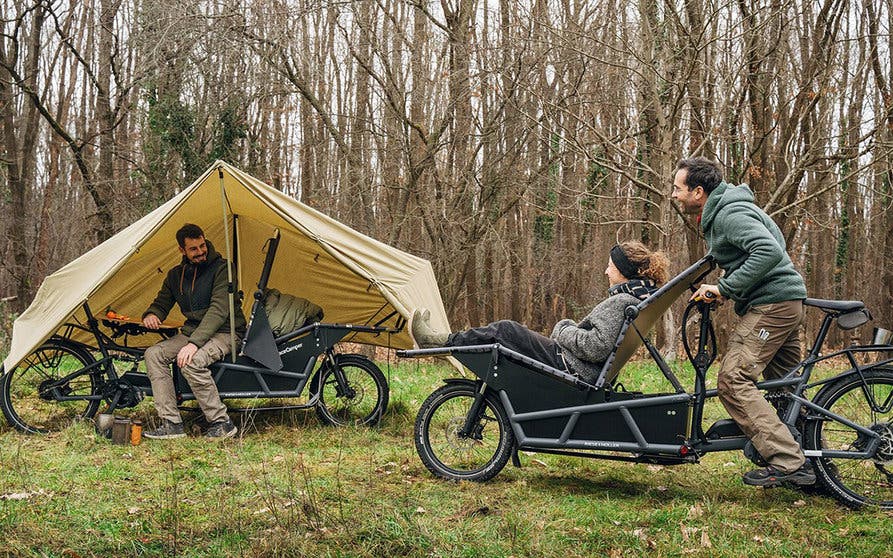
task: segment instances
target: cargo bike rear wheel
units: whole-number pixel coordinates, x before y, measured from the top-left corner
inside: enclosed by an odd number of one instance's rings
[[[97,366],[90,371],[77,372],[97,362],[89,352],[77,345],[62,339],[50,339],[23,359],[14,369],[5,372],[0,380],[0,407],[10,425],[25,433],[35,434],[58,431],[79,420],[93,417],[102,401],[96,396],[102,373]]]
[[[872,459],[847,459],[827,457],[815,458],[814,465],[818,479],[831,495],[849,507],[875,507],[893,510],[893,367],[880,367],[864,372],[846,376],[827,386],[816,396],[815,403],[827,410],[843,417],[878,434],[881,441]],[[865,451],[871,437],[830,418],[822,417],[808,423],[805,430],[804,446],[809,450]]]

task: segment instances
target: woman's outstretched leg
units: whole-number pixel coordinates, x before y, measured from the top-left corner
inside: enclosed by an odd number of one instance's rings
[[[557,343],[549,338],[530,330],[521,324],[510,320],[502,320],[482,326],[451,334],[443,345],[454,347],[460,346],[490,344],[496,343],[555,368],[562,370],[566,368],[560,354],[560,349]]]

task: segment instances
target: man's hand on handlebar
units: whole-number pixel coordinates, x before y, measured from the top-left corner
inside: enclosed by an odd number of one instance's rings
[[[702,284],[691,296],[690,300],[696,301],[717,302],[722,303],[725,299],[720,293],[717,285],[707,284]]]
[[[143,319],[142,324],[148,329],[153,330],[158,330],[161,326],[161,321],[156,315],[152,314],[147,314]]]

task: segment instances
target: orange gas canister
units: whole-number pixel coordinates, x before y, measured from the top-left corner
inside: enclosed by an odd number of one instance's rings
[[[133,420],[131,424],[130,436],[131,444],[135,446],[141,444],[142,434],[142,424],[140,420]]]

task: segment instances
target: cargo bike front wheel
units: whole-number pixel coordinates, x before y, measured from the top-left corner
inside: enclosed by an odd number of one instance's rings
[[[314,377],[311,389],[313,395],[319,394],[319,399],[316,409],[317,416],[325,423],[335,426],[360,425],[376,426],[387,409],[389,398],[389,389],[387,381],[380,369],[365,356],[353,354],[335,354],[332,359],[327,359]]]
[[[414,431],[416,449],[422,461],[431,472],[444,479],[457,480],[487,481],[502,470],[510,457],[514,439],[509,419],[502,406],[491,392],[485,393],[479,409],[473,417],[469,415],[473,408],[477,392],[475,384],[463,383],[449,383],[431,394],[422,405],[417,416]]]

